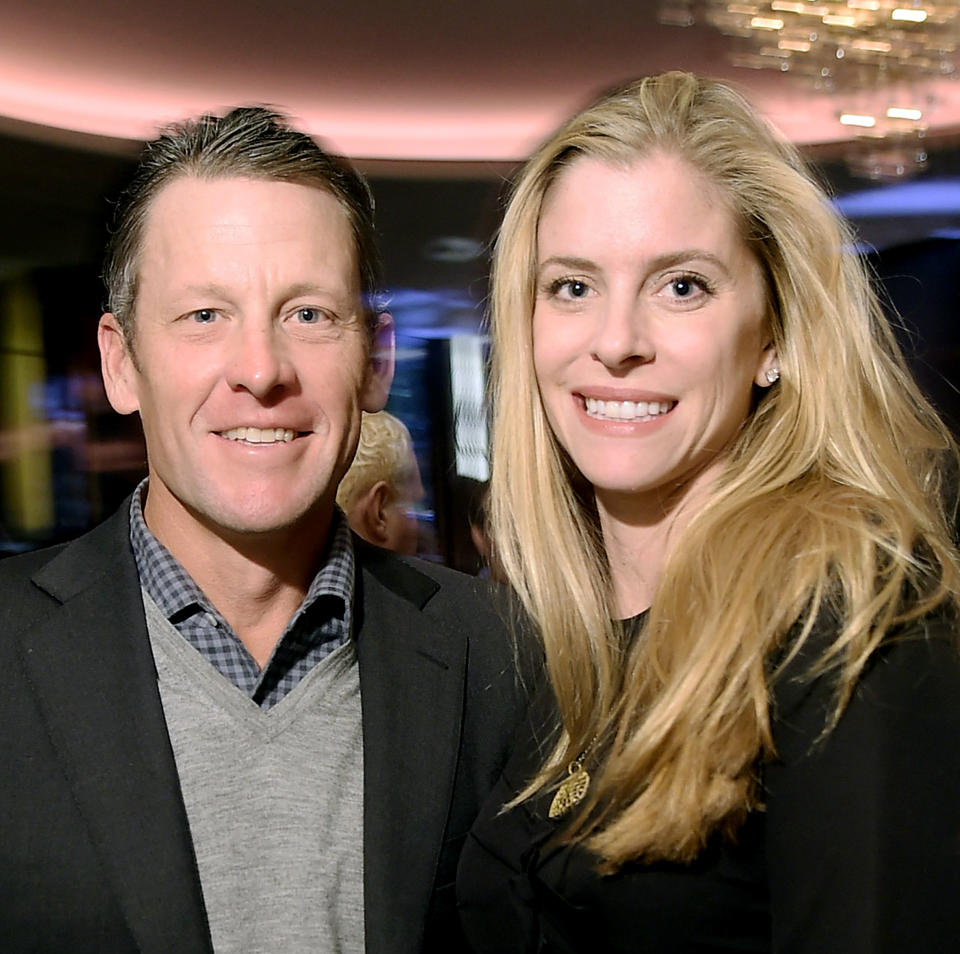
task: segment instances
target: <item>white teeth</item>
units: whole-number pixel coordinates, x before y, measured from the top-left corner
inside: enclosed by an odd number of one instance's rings
[[[589,416],[602,419],[636,421],[648,421],[667,413],[675,406],[676,401],[607,401],[586,397],[584,399],[586,410]]]
[[[272,428],[261,428],[241,426],[222,432],[221,436],[230,440],[251,443],[263,443],[290,442],[295,438],[295,430],[278,427]]]

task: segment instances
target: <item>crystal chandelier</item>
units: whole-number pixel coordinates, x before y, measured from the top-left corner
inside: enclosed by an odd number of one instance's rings
[[[933,101],[926,88],[928,80],[953,76],[960,29],[960,0],[780,0],[733,2],[726,0],[664,0],[660,8],[660,22],[685,27],[699,20],[738,40],[729,57],[736,66],[757,69],[769,69],[802,77],[817,91],[835,96],[838,123],[860,143],[847,157],[853,170],[874,178],[893,178],[911,174],[926,165],[926,153],[923,142]]]

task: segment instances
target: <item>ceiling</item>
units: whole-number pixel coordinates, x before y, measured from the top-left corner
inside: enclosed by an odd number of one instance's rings
[[[486,292],[487,245],[501,214],[505,183],[516,165],[559,121],[604,88],[638,75],[679,67],[732,79],[789,137],[814,149],[838,192],[854,188],[841,163],[829,163],[839,131],[832,100],[815,96],[786,75],[737,70],[725,58],[731,40],[706,27],[678,28],[658,24],[656,0],[486,0],[470,5],[451,0],[360,0],[336,6],[319,0],[234,0],[218,3],[207,0],[0,0],[0,279],[43,268],[76,268],[95,279],[110,210],[109,200],[127,179],[141,139],[151,137],[162,122],[247,102],[276,105],[333,150],[352,157],[370,177],[377,197],[378,227],[399,326],[414,335],[439,336],[477,328]],[[866,241],[881,246],[953,228],[960,220],[960,191],[934,193],[934,209],[888,214],[852,209]],[[960,85],[945,81],[935,88],[937,133],[931,137],[929,176],[960,178]],[[96,318],[100,304],[98,285],[77,280],[76,307]]]
[[[634,76],[678,67],[735,79],[789,137],[804,144],[841,139],[834,101],[811,93],[789,75],[737,70],[724,60],[731,40],[706,27],[676,28],[657,23],[658,0],[523,0],[355,0],[335,5],[318,0],[232,0],[218,3],[207,0],[0,0],[0,131],[124,152],[124,140],[150,138],[158,123],[242,102],[267,102],[280,107],[337,151],[359,159],[514,160],[522,157],[562,119],[599,90]],[[960,85],[944,79],[934,89],[934,124],[960,127]]]

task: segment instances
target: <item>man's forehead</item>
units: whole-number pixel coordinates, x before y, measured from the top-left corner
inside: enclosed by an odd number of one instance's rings
[[[141,237],[141,266],[174,262],[191,277],[191,284],[215,285],[222,279],[204,272],[212,264],[228,273],[233,266],[240,268],[257,260],[244,257],[249,251],[262,247],[278,247],[282,253],[289,248],[291,264],[300,256],[312,255],[330,269],[344,269],[344,278],[351,284],[356,284],[358,276],[356,243],[347,213],[340,201],[326,189],[274,180],[238,177],[207,179],[183,175],[164,185],[147,209]]]
[[[306,183],[247,176],[226,176],[204,177],[183,172],[167,182],[153,195],[146,209],[144,220],[145,232],[154,224],[170,217],[178,218],[184,215],[221,212],[225,220],[229,220],[231,207],[245,206],[259,198],[268,205],[278,201],[275,197],[296,196],[298,205],[322,209],[332,218],[338,219],[349,229],[351,225],[349,215],[343,203],[332,190],[317,183]]]

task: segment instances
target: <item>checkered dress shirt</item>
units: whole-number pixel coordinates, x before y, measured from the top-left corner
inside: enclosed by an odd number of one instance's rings
[[[319,662],[348,640],[350,634],[355,562],[349,526],[339,509],[334,512],[327,558],[313,580],[303,602],[288,624],[262,671],[233,630],[177,560],[147,528],[142,511],[142,496],[147,488],[145,479],[133,494],[130,507],[130,538],[142,586],[173,625],[220,673],[266,710],[280,701]]]

